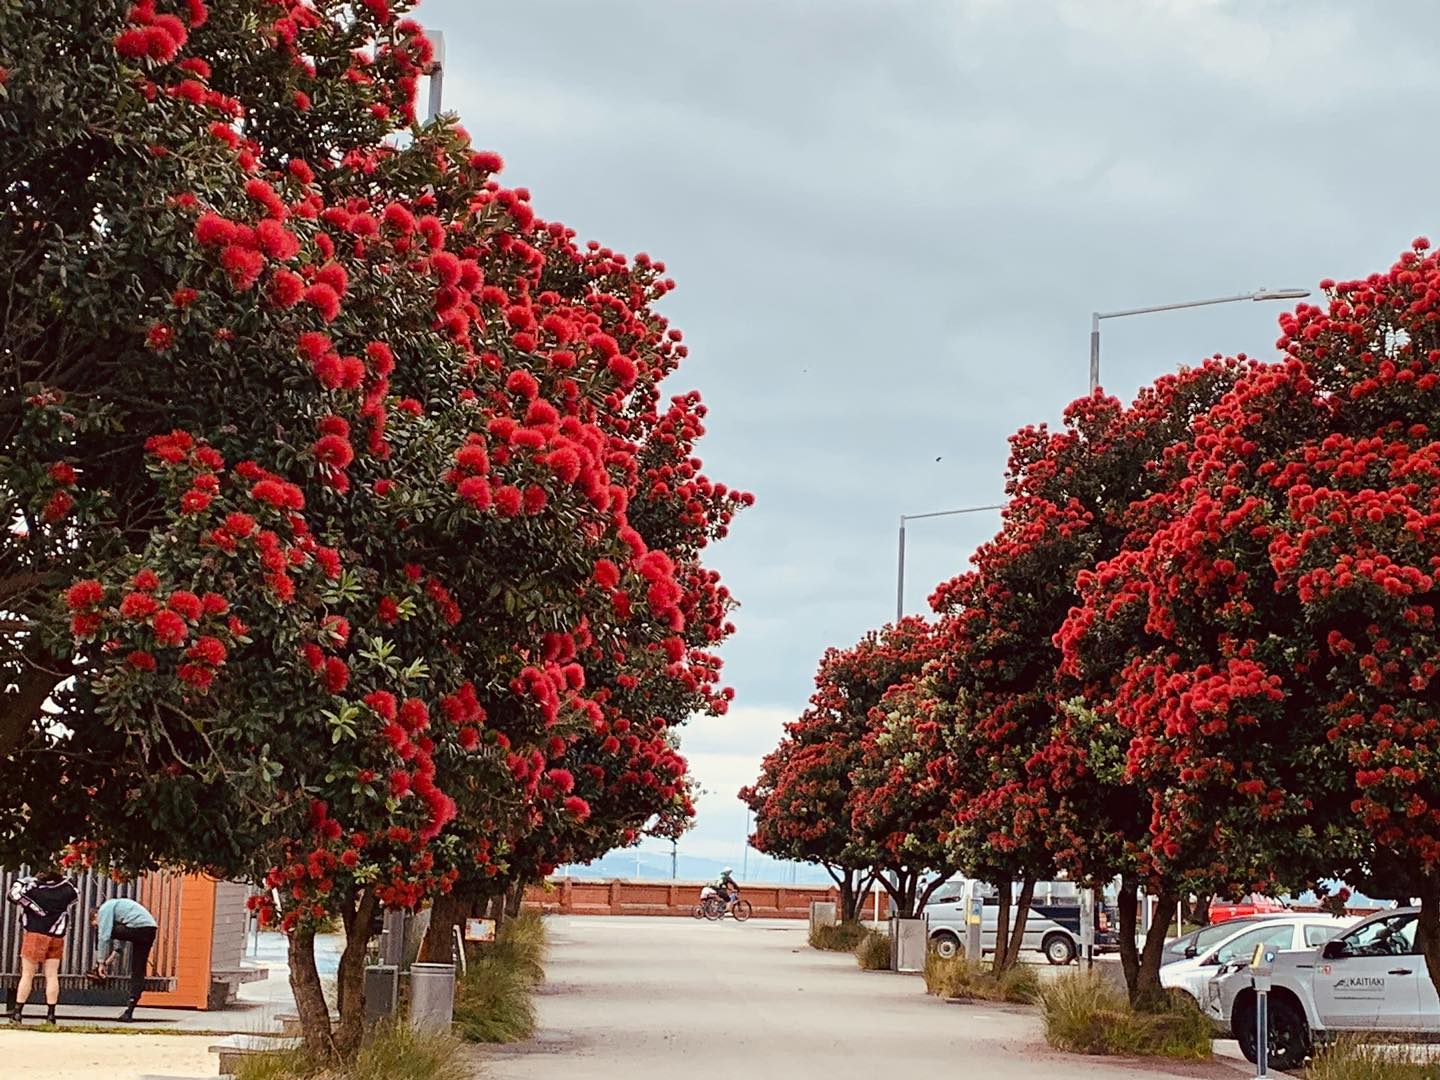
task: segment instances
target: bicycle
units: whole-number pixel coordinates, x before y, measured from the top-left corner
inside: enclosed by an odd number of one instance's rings
[[[718,921],[728,914],[740,922],[748,920],[753,914],[753,907],[749,901],[738,899],[728,903],[719,897],[711,896],[702,899],[695,907],[692,915],[696,918],[703,918],[709,921]]]

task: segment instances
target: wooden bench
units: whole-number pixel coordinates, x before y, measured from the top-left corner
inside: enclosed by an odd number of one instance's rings
[[[300,1040],[295,1038],[236,1034],[208,1047],[209,1051],[219,1056],[218,1070],[221,1075],[232,1075],[243,1059],[257,1055],[295,1049],[300,1046]]]

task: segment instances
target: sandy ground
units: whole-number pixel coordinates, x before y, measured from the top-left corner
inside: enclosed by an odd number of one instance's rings
[[[672,1080],[683,1077],[806,1080],[900,1080],[959,1074],[989,1080],[1064,1077],[1079,1080],[1155,1080],[1178,1077],[1231,1080],[1254,1073],[1235,1060],[1172,1066],[1149,1062],[1091,1059],[1053,1053],[1044,1045],[1037,1012],[1023,1007],[985,1004],[953,1005],[926,996],[919,977],[860,971],[851,956],[820,953],[807,948],[803,922],[706,923],[676,918],[559,918],[550,919],[552,944],[547,983],[539,1000],[541,1029],[533,1042],[483,1053],[476,1074],[490,1080]]]
[[[201,1077],[217,1075],[216,1057],[207,1050],[215,1040],[205,1036],[163,1036],[48,1033],[0,1028],[0,1075],[10,1080],[138,1080],[143,1076]]]

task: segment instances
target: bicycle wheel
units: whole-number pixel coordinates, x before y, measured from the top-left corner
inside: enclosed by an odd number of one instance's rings
[[[694,906],[692,914],[696,920],[704,918],[704,905],[699,903]]]
[[[710,900],[703,903],[704,913],[704,917],[709,921],[715,921],[721,919],[724,913],[724,907],[717,902]]]
[[[732,911],[735,919],[742,922],[747,920],[753,915],[753,908],[750,902],[742,899],[736,901],[733,905]]]

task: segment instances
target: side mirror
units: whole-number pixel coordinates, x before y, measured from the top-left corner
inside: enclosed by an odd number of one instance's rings
[[[1197,949],[1193,944],[1186,947],[1184,951],[1184,955],[1186,959],[1193,959],[1199,954]]]
[[[1321,951],[1322,959],[1333,960],[1344,958],[1350,955],[1348,948],[1342,939],[1333,939],[1325,943]]]

